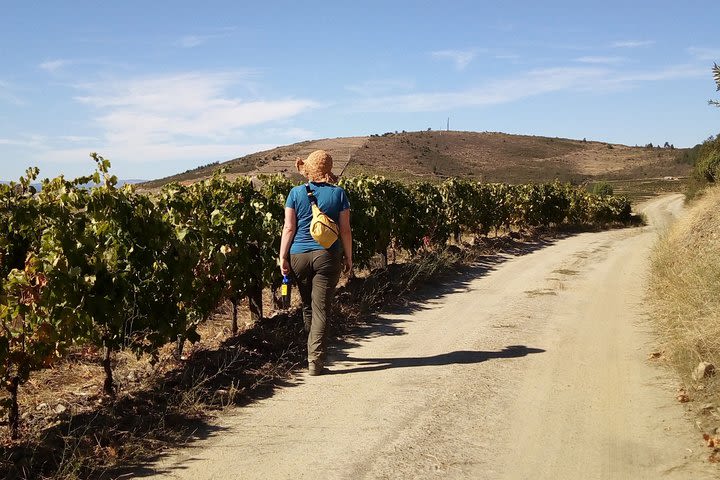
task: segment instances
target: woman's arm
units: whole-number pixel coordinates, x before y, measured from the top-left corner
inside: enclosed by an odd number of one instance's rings
[[[346,272],[350,272],[353,266],[352,257],[352,236],[350,220],[350,209],[344,209],[339,216],[339,228],[344,254],[344,269]]]
[[[281,237],[280,256],[281,264],[280,268],[283,275],[288,275],[290,271],[289,253],[292,242],[294,238],[297,226],[296,211],[292,208],[285,207],[285,213],[284,224]]]

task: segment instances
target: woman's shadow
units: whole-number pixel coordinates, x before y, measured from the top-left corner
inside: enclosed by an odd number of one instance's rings
[[[448,365],[455,364],[471,364],[480,363],[490,359],[523,357],[532,354],[546,352],[542,349],[529,347],[522,345],[511,345],[499,351],[469,351],[465,350],[455,351],[427,357],[372,358],[361,358],[348,356],[338,360],[338,363],[351,363],[355,365],[348,368],[339,367],[327,370],[327,374],[342,374],[379,371],[394,368],[399,368]]]

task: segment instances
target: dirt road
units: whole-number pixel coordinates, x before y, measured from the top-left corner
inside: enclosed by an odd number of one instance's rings
[[[410,308],[377,317],[372,332],[363,331],[333,352],[332,374],[319,377],[302,376],[270,397],[219,419],[224,431],[158,463],[154,471],[162,478],[213,479],[327,479],[461,478],[480,479],[599,479],[714,478],[718,471],[699,459],[706,454],[700,438],[673,396],[678,383],[662,369],[647,363],[653,340],[646,330],[643,303],[650,249],[660,229],[681,211],[682,198],[676,195],[655,200],[644,206],[652,227],[576,235],[522,256],[509,257],[489,268],[482,265]]]

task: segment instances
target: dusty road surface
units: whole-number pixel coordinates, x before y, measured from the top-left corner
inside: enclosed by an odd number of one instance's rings
[[[677,381],[647,360],[653,344],[645,322],[643,298],[648,272],[648,255],[658,232],[681,211],[682,197],[675,195],[651,201],[643,207],[653,226],[573,236],[521,256],[509,256],[492,265],[484,265],[455,279],[450,285],[424,293],[423,300],[403,310],[378,316],[373,325],[334,350],[331,374],[319,377],[300,376],[294,385],[278,390],[273,396],[218,419],[223,431],[159,462],[153,469],[159,478],[206,479],[362,479],[458,478],[479,479],[689,479],[716,478],[718,471],[700,459],[707,456],[702,440],[674,398]]]

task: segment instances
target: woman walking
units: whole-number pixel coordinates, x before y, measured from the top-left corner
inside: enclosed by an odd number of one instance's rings
[[[352,241],[350,221],[350,205],[345,191],[336,184],[337,178],[332,172],[332,157],[322,149],[312,152],[305,160],[299,159],[295,163],[299,172],[308,179],[308,183],[292,189],[287,197],[280,251],[281,271],[283,275],[290,275],[295,282],[301,295],[303,320],[308,337],[308,362],[310,375],[320,375],[323,371],[326,336],[326,327],[332,298],[342,269],[349,272],[352,268]],[[312,201],[316,201],[319,209],[334,221],[339,228],[339,238],[327,248],[319,244],[310,233],[310,225],[313,218]]]

